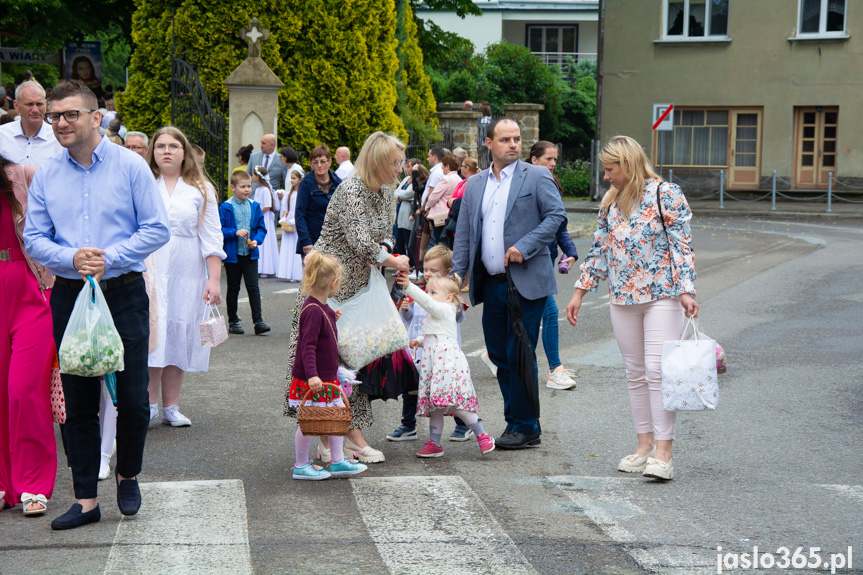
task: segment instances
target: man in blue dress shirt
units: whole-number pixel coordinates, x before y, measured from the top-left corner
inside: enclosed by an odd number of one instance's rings
[[[148,299],[142,277],[144,258],[168,242],[170,235],[167,215],[153,176],[145,160],[133,152],[110,142],[98,132],[101,119],[95,94],[84,84],[76,80],[59,82],[53,92],[47,119],[64,151],[39,167],[31,184],[24,234],[25,246],[31,257],[57,275],[51,299],[55,344],[59,347],[76,299],[88,275],[99,281],[124,347],[125,370],[117,373],[117,461],[116,472],[118,506],[124,515],[134,515],[140,507],[141,500],[137,477],[141,470],[146,433],[149,421],[147,360],[149,329]],[[52,522],[52,529],[69,529],[97,521],[102,518],[96,493],[100,460],[100,431],[98,417],[101,388],[98,379],[62,374],[67,416],[64,433],[77,503]]]

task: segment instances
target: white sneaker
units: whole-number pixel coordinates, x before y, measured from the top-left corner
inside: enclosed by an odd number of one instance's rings
[[[158,403],[150,403],[149,406],[150,416],[150,420],[149,422],[151,426],[159,416],[159,412]]]
[[[100,463],[100,468],[98,477],[99,481],[107,479],[110,475],[110,459],[105,457],[102,455]]]
[[[498,367],[491,361],[487,350],[481,356],[483,362],[488,366],[492,373],[494,377],[497,377]]]
[[[191,426],[191,421],[181,413],[179,411],[178,406],[174,405],[175,406],[164,407],[162,410],[162,424],[174,427],[180,427]]]
[[[546,387],[553,389],[564,390],[576,388],[575,373],[571,370],[565,370],[562,365],[549,373],[548,379]]]

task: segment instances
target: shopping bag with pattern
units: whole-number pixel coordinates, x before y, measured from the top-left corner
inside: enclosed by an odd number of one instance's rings
[[[51,371],[50,388],[50,397],[53,421],[59,424],[65,424],[66,420],[65,399],[60,375],[59,362],[56,351],[55,352]]]
[[[661,364],[661,390],[663,409],[667,411],[694,411],[715,410],[718,402],[718,382],[716,364],[716,341],[704,338],[698,331],[697,318],[688,318],[679,340],[664,341]],[[694,339],[687,339],[686,335],[691,326],[694,332]]]
[[[228,339],[228,332],[224,317],[220,315],[218,308],[214,305],[207,303],[203,319],[200,325],[201,343],[202,347],[206,347],[213,348]]]

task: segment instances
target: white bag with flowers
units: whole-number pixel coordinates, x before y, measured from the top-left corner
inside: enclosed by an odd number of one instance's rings
[[[124,347],[119,334],[115,327],[111,313],[100,287],[91,276],[87,276],[87,280],[77,298],[58,351],[60,369],[62,373],[88,377],[95,377],[124,370]]]
[[[699,332],[696,318],[688,318],[679,339],[663,342],[661,373],[661,392],[663,409],[667,411],[694,411],[715,410],[718,403],[718,385],[716,355],[716,341],[707,339]],[[694,339],[686,339],[686,334],[691,326],[694,333]]]
[[[394,352],[408,347],[408,339],[406,329],[390,296],[385,277],[375,268],[371,269],[368,285],[341,304],[332,298],[327,302],[332,309],[340,309],[342,314],[338,322],[338,336],[339,356],[348,368],[358,370],[377,359]]]

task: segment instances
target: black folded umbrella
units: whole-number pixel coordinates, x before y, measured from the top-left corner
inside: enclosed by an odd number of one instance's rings
[[[519,294],[512,280],[509,266],[506,266],[506,275],[508,285],[506,307],[511,320],[515,338],[515,351],[517,363],[517,372],[534,416],[538,420],[540,415],[539,390],[535,351],[528,336],[523,320],[523,314]]]

